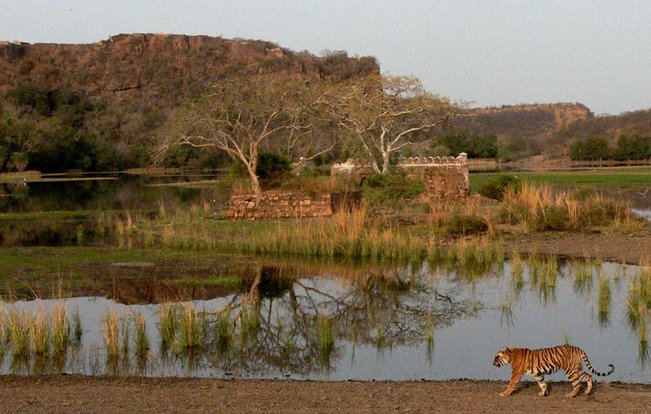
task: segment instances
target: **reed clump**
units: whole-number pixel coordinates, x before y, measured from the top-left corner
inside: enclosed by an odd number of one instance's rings
[[[206,326],[206,315],[204,311],[199,311],[194,303],[188,303],[181,306],[179,314],[176,339],[175,340],[175,352],[182,353],[198,349],[205,344]]]
[[[41,358],[47,358],[51,355],[57,358],[67,353],[69,342],[69,326],[68,313],[64,302],[55,303],[52,314],[49,314],[41,303],[37,303],[33,311],[19,308],[15,306],[11,308],[7,307],[0,308],[0,355],[9,350],[15,358],[27,358],[31,355]]]
[[[119,338],[120,326],[120,319],[117,315],[115,308],[113,308],[109,310],[108,309],[103,320],[103,335],[106,354],[109,359],[118,359],[120,354]]]
[[[70,337],[70,324],[68,318],[68,313],[67,308],[60,302],[55,304],[54,308],[53,319],[52,345],[54,354],[62,354],[67,350]]]
[[[134,314],[132,318],[134,323],[135,333],[135,340],[136,354],[138,358],[142,358],[146,356],[150,348],[150,341],[147,332],[145,318],[140,314]]]
[[[554,192],[550,186],[538,186],[524,182],[520,188],[507,188],[504,194],[503,201],[502,219],[513,224],[521,224],[527,232],[546,231],[563,231],[582,230],[592,226],[615,225],[622,222],[632,222],[634,218],[627,205],[604,197],[598,194],[581,195],[560,191]]]
[[[651,316],[651,268],[648,267],[644,267],[639,270],[637,275],[631,279],[629,288],[628,307],[628,314],[629,322],[636,327],[639,323],[644,323],[646,317]]]
[[[178,307],[170,304],[165,304],[159,307],[159,328],[161,344],[161,348],[164,350],[168,350],[173,343],[175,338],[178,325]]]
[[[606,326],[608,324],[611,305],[611,286],[609,276],[601,274],[599,278],[599,285],[598,308],[598,312],[599,322],[602,326]]]

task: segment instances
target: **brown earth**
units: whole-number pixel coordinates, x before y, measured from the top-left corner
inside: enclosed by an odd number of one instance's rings
[[[499,242],[505,250],[510,252],[552,254],[562,257],[585,257],[598,258],[604,261],[633,264],[642,264],[647,265],[651,264],[651,234],[645,232],[632,234],[616,233],[600,233],[596,234],[574,233],[555,233],[517,234],[501,235]]]
[[[551,384],[549,397],[539,397],[536,383],[524,383],[511,397],[503,398],[496,394],[504,388],[504,383],[492,381],[391,382],[328,382],[296,381],[232,381],[205,379],[105,378],[73,376],[24,377],[0,377],[1,412],[22,413],[56,412],[61,413],[84,412],[102,413],[161,412],[294,413],[426,413],[559,412],[590,413],[642,413],[651,411],[651,385],[608,383],[598,384],[590,396],[581,395],[574,399],[564,397],[571,387],[568,383]]]

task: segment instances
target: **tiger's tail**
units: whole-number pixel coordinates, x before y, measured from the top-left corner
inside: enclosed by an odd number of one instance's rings
[[[613,364],[609,364],[610,369],[609,370],[609,371],[604,373],[596,371],[591,365],[587,356],[585,352],[581,350],[581,356],[587,368],[594,374],[598,376],[606,376],[611,374],[614,372],[615,368]]]

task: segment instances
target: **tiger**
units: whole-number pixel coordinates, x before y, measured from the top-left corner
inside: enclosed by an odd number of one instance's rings
[[[604,373],[597,372],[591,365],[585,352],[579,347],[568,345],[562,345],[554,347],[538,349],[518,348],[501,348],[493,359],[493,365],[499,368],[507,364],[511,364],[512,372],[507,388],[498,395],[505,397],[511,395],[517,384],[525,373],[534,377],[541,389],[540,396],[548,396],[548,387],[544,380],[544,375],[548,375],[563,369],[573,387],[572,391],[566,396],[573,399],[579,392],[581,387],[580,380],[587,382],[586,395],[590,393],[593,386],[592,377],[582,369],[582,360],[593,374],[600,376],[606,376],[612,374],[615,368],[613,364],[609,364],[610,370]]]

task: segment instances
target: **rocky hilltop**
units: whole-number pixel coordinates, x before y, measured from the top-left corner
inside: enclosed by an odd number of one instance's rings
[[[470,111],[470,116],[461,121],[461,126],[479,134],[494,134],[498,136],[517,136],[539,140],[548,138],[565,129],[570,125],[578,121],[585,121],[594,118],[593,114],[585,105],[578,103],[558,103],[556,104],[533,104],[513,105],[498,107],[478,108]]]
[[[0,42],[0,92],[5,92],[18,84],[29,82],[50,89],[65,88],[92,96],[98,96],[112,102],[144,97],[148,101],[172,98],[177,104],[192,94],[200,93],[212,81],[221,76],[243,75],[269,73],[304,74],[335,81],[361,74],[378,73],[380,68],[373,57],[351,58],[342,52],[323,57],[317,57],[306,52],[296,53],[267,41],[233,40],[216,37],[157,34],[120,34],[103,41],[91,44],[31,44],[15,42]]]

